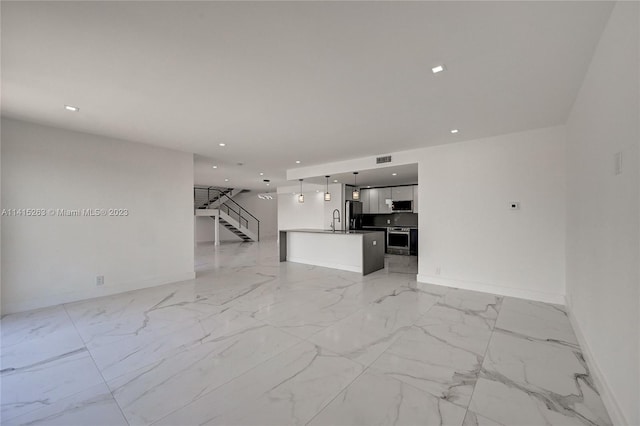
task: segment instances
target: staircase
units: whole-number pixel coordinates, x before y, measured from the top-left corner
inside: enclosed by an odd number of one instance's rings
[[[231,232],[240,238],[245,242],[258,241],[258,237],[253,234],[246,226],[244,227],[240,226],[240,223],[233,219],[227,214],[222,211],[220,211],[219,223]]]
[[[231,198],[236,195],[246,191],[230,188],[204,187],[194,187],[194,207],[196,216],[206,216],[210,217],[216,221],[216,242],[218,243],[219,230],[218,225],[222,225],[245,242],[259,241],[259,233],[260,221],[252,214]]]
[[[242,189],[213,187],[194,187],[194,207],[197,209],[216,209],[228,198],[232,198],[241,193],[247,191]]]

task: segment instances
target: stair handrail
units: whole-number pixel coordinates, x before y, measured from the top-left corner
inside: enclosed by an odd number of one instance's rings
[[[223,203],[219,205],[218,209],[219,211],[224,208],[227,208],[226,209],[225,213],[231,216],[231,212],[238,216],[238,222],[240,226],[241,228],[242,226],[242,220],[244,220],[246,229],[249,229],[248,219],[246,217],[242,218],[241,213],[239,210],[237,211],[232,208],[228,205],[224,203]]]
[[[246,225],[246,229],[249,229],[249,222],[247,218],[242,217],[242,213],[243,211],[249,216],[255,220],[257,224],[257,240],[260,241],[260,220],[243,207],[230,197],[227,195],[234,189],[229,188],[224,191],[217,188],[211,187],[194,187],[194,203],[196,196],[196,189],[202,190],[207,189],[207,202],[209,205],[212,201],[211,194],[212,190],[218,193],[218,197],[216,201],[222,198],[222,197],[226,197],[227,201],[221,202],[218,207],[218,211],[220,211],[221,207],[229,201],[234,204],[238,207],[238,211],[234,210],[228,205],[226,205],[228,211],[232,211],[238,215],[238,224],[242,227],[242,220],[244,219]]]
[[[207,201],[201,208],[209,207],[213,203],[219,199],[220,199],[221,195],[216,198],[212,198],[211,191],[215,191],[221,194],[227,194],[233,191],[233,188],[228,188],[223,191],[215,187],[208,187],[194,186],[194,205],[197,199],[197,190],[207,190]]]

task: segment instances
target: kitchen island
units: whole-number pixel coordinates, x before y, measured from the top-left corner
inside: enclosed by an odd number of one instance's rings
[[[288,261],[356,272],[365,275],[384,268],[384,253],[385,249],[384,232],[361,230],[350,231],[311,229],[280,230],[280,261]]]

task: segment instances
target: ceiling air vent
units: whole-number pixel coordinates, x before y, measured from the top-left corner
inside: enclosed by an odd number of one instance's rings
[[[376,164],[390,163],[392,161],[392,157],[390,156],[382,156],[376,158]]]

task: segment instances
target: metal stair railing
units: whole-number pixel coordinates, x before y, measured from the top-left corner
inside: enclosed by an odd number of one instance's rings
[[[248,230],[255,233],[258,242],[260,238],[260,220],[239,204],[228,195],[234,190],[231,188],[225,189],[221,189],[213,187],[194,187],[194,207],[197,209],[205,209],[214,202],[220,200],[224,200],[217,208],[218,211],[222,211],[238,222],[241,232],[243,226]],[[255,232],[250,228],[255,224]]]
[[[195,208],[200,209],[204,209],[209,208],[209,206],[219,200],[222,194],[228,194],[232,192],[233,188],[200,187],[199,187],[194,187],[194,204]]]

